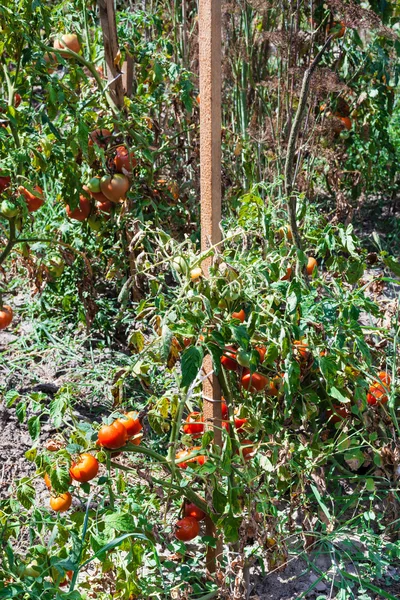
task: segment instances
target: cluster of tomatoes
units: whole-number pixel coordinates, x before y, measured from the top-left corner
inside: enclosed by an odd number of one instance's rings
[[[175,537],[181,541],[190,541],[199,535],[200,531],[200,522],[205,519],[205,513],[193,503],[185,502],[183,511],[184,513],[184,517],[176,522],[175,527]]]
[[[379,403],[384,404],[388,402],[388,387],[391,382],[391,377],[386,371],[382,371],[378,373],[379,382],[373,382],[370,386],[367,395],[367,401],[369,405],[373,406]]]
[[[97,446],[111,450],[121,449],[129,442],[136,445],[140,444],[142,425],[135,411],[130,411],[122,417],[115,420],[109,425],[102,425],[98,433]],[[96,457],[89,453],[82,453],[72,463],[69,472],[70,478],[69,485],[74,481],[81,483],[87,483],[97,476],[99,469],[99,462]],[[72,501],[72,494],[68,491],[61,494],[52,494],[50,500],[50,507],[57,512],[65,512],[71,507]],[[45,473],[44,479],[47,487],[51,491],[51,480],[49,474]],[[51,451],[58,450],[58,445],[47,444],[47,449]]]

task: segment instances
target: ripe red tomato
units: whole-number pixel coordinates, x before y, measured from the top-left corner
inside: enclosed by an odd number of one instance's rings
[[[107,200],[103,201],[105,202],[97,202],[97,204],[96,205],[98,210],[107,214],[111,214],[112,210],[113,203]]]
[[[96,145],[100,147],[105,148],[109,142],[112,135],[111,131],[107,129],[97,129],[93,131],[89,134],[88,146]]]
[[[178,461],[185,458],[189,455],[189,452],[186,450],[181,450],[179,451],[178,451],[175,457],[175,461]],[[180,463],[176,463],[176,465],[178,468],[185,469],[188,467],[187,462],[178,462]]]
[[[136,166],[137,162],[132,151],[128,152],[127,148],[124,146],[117,146],[115,157],[113,161],[115,168],[118,173],[124,173],[124,171],[131,173],[133,168]]]
[[[129,411],[121,418],[116,421],[122,423],[126,430],[129,438],[134,436],[139,433],[142,429],[142,425],[138,418],[138,413],[135,411]]]
[[[52,496],[50,499],[50,506],[54,511],[59,512],[63,512],[67,511],[70,507],[72,503],[72,495],[68,492],[63,493],[57,496]]]
[[[367,403],[372,406],[378,403],[384,404],[388,402],[388,398],[387,391],[383,384],[375,383],[371,385],[367,394]]]
[[[96,477],[99,469],[99,465],[98,461],[95,457],[88,453],[84,453],[79,456],[78,462],[72,464],[70,471],[70,474],[73,479],[79,482],[84,483],[89,481]]]
[[[61,587],[63,587],[69,584],[72,579],[73,575],[73,571],[71,570],[70,570],[66,572],[66,577],[63,581],[58,584]]]
[[[240,320],[243,323],[245,321],[246,315],[244,309],[241,309],[240,311],[232,313],[232,318]]]
[[[228,370],[236,371],[238,369],[238,365],[236,359],[236,349],[232,346],[227,346],[224,351],[224,353],[222,357],[221,358],[221,363],[224,368]]]
[[[258,353],[260,358],[260,363],[263,363],[267,350],[268,349],[264,346],[259,346],[255,347],[255,349]]]
[[[184,425],[183,424],[183,429],[184,433],[190,435],[194,438],[200,437],[204,431],[204,426],[203,415],[198,412],[191,412],[188,416]]]
[[[293,343],[294,347],[294,351],[295,355],[299,356],[302,360],[308,360],[308,359],[310,355],[308,348],[308,344],[302,340],[295,340]]]
[[[203,511],[199,508],[193,503],[186,503],[184,509],[184,513],[186,517],[190,517],[194,518],[198,521],[202,521],[205,517],[206,516],[204,511]]]
[[[130,183],[128,178],[122,174],[116,173],[113,177],[107,176],[103,177],[100,184],[101,192],[105,195],[108,200],[112,202],[117,203],[125,199],[126,194],[130,187]]]
[[[37,184],[34,188],[37,193],[34,194],[24,187],[19,185],[18,190],[25,198],[27,206],[29,212],[34,212],[38,210],[44,203],[43,192],[41,188]]]
[[[191,517],[185,517],[177,522],[175,525],[175,535],[179,540],[187,542],[193,539],[198,536],[200,531],[200,527],[198,522],[195,518]]]
[[[9,326],[11,324],[13,317],[13,313],[12,308],[8,305],[3,305],[0,309],[0,330],[2,330]]]
[[[71,209],[69,205],[66,206],[66,211],[69,218],[75,220],[82,222],[88,218],[91,210],[91,203],[90,199],[83,195],[81,195],[79,199],[79,205],[75,209]]]
[[[249,392],[255,393],[263,391],[268,384],[268,378],[258,373],[251,374],[249,370],[245,369],[242,376],[241,380],[241,384],[245,389],[251,391]]]
[[[221,398],[222,402],[221,405],[221,409],[222,419],[224,420],[228,418],[228,409],[227,405],[223,400],[223,398]]]
[[[340,422],[349,417],[351,413],[347,407],[343,405],[334,404],[332,409],[327,409],[327,421],[329,422],[336,423]]]
[[[22,99],[20,94],[19,93],[15,93],[14,98],[14,104],[15,108],[18,108],[21,103]]]
[[[316,269],[317,269],[318,264],[315,258],[313,257],[309,257],[308,260],[306,267],[306,269],[307,275],[311,276],[315,270]]]
[[[9,176],[0,176],[0,194],[6,190],[10,185],[11,183],[11,177]]]
[[[256,452],[254,448],[253,443],[251,440],[243,440],[239,452],[243,457],[245,461],[251,460],[254,456]]]
[[[286,281],[291,279],[292,274],[292,270],[291,266],[288,266],[286,269],[286,271],[285,275],[281,277],[281,281]]]
[[[127,430],[124,425],[120,422],[116,420],[110,425],[103,425],[99,431],[98,435],[98,439],[100,446],[110,449],[116,449],[120,448],[125,445],[128,438]]]
[[[244,426],[248,421],[248,419],[244,418],[235,417],[235,427],[238,432],[243,432],[244,430]]]

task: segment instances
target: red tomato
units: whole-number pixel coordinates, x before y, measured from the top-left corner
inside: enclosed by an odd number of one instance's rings
[[[98,439],[100,446],[110,449],[117,449],[125,445],[128,437],[127,431],[124,425],[120,422],[116,420],[110,425],[103,425],[99,431],[98,435]]]
[[[88,218],[91,210],[91,203],[90,199],[85,196],[81,195],[79,199],[79,205],[75,209],[71,209],[69,205],[66,206],[66,211],[69,218],[75,220],[82,222]]]
[[[188,416],[184,425],[183,426],[183,430],[185,434],[191,435],[195,438],[199,437],[203,434],[204,430],[204,426],[203,415],[198,412],[191,412]]]
[[[232,346],[227,346],[224,351],[224,353],[222,357],[221,358],[221,363],[224,368],[228,370],[236,371],[238,369],[238,365],[236,359],[236,349]]]
[[[185,517],[177,522],[175,525],[175,535],[179,540],[187,542],[193,539],[198,536],[200,531],[200,527],[198,522],[195,518],[191,517]]]
[[[0,176],[0,193],[4,192],[10,185],[11,183],[11,177],[7,176]]]
[[[308,359],[310,355],[308,348],[308,344],[302,340],[295,340],[293,343],[294,347],[294,351],[295,355],[297,355],[303,360],[308,360]]]
[[[259,346],[255,347],[255,349],[258,353],[260,358],[260,363],[263,363],[267,350],[267,348],[263,346]]]
[[[181,450],[176,454],[175,461],[178,461],[185,458],[189,455],[189,452],[186,450]],[[188,467],[187,462],[176,462],[176,465],[178,468],[185,469]]]
[[[190,517],[194,518],[198,521],[202,521],[205,517],[206,516],[204,512],[193,503],[186,503],[184,509],[184,513],[186,517]]]
[[[246,315],[244,309],[241,309],[240,311],[232,313],[232,318],[240,320],[243,323],[245,321]]]
[[[13,317],[13,313],[12,308],[8,305],[3,305],[0,309],[0,330],[2,330],[9,326],[11,324]]]
[[[14,104],[15,108],[18,108],[21,103],[22,99],[19,93],[15,93],[14,98]]]
[[[24,187],[19,185],[18,190],[25,198],[27,206],[29,212],[34,212],[38,210],[44,203],[43,192],[39,186],[35,186],[34,189],[38,193],[34,194]]]
[[[372,406],[378,403],[384,404],[388,402],[388,398],[387,393],[383,384],[376,383],[371,385],[367,394],[367,403]]]
[[[229,433],[230,429],[230,426],[229,421],[225,420],[223,420],[221,424],[224,429]]]
[[[285,275],[281,277],[281,281],[282,281],[291,280],[292,270],[291,266],[288,266],[286,270],[286,274]]]
[[[243,374],[241,380],[241,384],[245,389],[251,391],[249,392],[255,393],[263,391],[268,384],[268,378],[258,373],[253,373],[252,376],[248,369],[244,369]]]
[[[92,146],[95,144],[100,147],[105,148],[110,140],[112,134],[110,130],[106,129],[97,129],[93,131],[89,134],[88,146]]]
[[[251,440],[244,440],[242,443],[239,453],[242,455],[245,461],[251,460],[254,456],[256,452],[254,448],[253,443]]]
[[[238,432],[240,432],[244,431],[244,425],[249,421],[245,418],[241,418],[235,417],[235,428],[236,428]]]
[[[114,160],[113,160],[116,171],[120,173],[124,173],[124,171],[131,173],[133,168],[136,166],[137,162],[132,151],[128,153],[127,147],[123,146],[119,146],[116,148],[116,152]]]
[[[117,203],[126,198],[126,194],[130,187],[130,181],[126,176],[122,174],[116,173],[113,177],[107,176],[103,177],[100,184],[101,192],[105,195],[108,200],[112,202]]]
[[[342,405],[334,404],[333,406],[333,410],[328,408],[327,413],[327,420],[333,423],[337,423],[343,421],[343,420],[348,418],[351,414],[351,413],[346,406]]]
[[[221,410],[222,418],[223,420],[227,419],[228,415],[228,409],[227,404],[223,401],[222,401],[221,406]],[[223,400],[223,398],[221,399]]]
[[[142,429],[142,425],[138,418],[138,413],[135,411],[131,411],[127,413],[123,417],[117,420],[119,422],[123,424],[127,432],[129,438],[134,436],[139,433]]]
[[[72,464],[70,471],[70,474],[73,479],[79,482],[84,483],[89,481],[96,477],[99,469],[99,465],[98,461],[95,457],[88,453],[84,453],[79,456],[78,462]]]

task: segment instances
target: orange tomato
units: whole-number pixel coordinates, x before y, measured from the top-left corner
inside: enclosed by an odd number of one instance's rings
[[[352,126],[352,123],[350,118],[348,117],[338,117],[343,124],[344,126],[347,130],[351,130]]]
[[[309,257],[308,260],[306,267],[306,269],[307,275],[311,276],[316,269],[317,267],[317,262],[315,258],[313,257]]]
[[[78,38],[76,34],[64,34],[61,38],[61,40],[55,39],[53,45],[55,49],[61,50],[67,48],[71,50],[76,53],[79,53],[81,47]]]
[[[36,194],[34,194],[27,189],[23,186],[18,186],[18,190],[25,198],[27,206],[29,212],[35,212],[44,204],[43,191],[37,184],[34,188]]]
[[[198,412],[191,412],[188,416],[184,425],[183,426],[183,430],[185,434],[190,435],[194,438],[201,437],[204,431],[204,426],[203,415]]]
[[[75,209],[71,209],[69,205],[66,206],[66,210],[67,216],[71,219],[76,220],[82,222],[88,218],[91,210],[91,203],[90,199],[83,195],[80,195],[79,201],[79,205]]]
[[[239,453],[243,456],[244,460],[247,461],[253,458],[255,454],[255,451],[252,440],[243,440],[242,443]]]
[[[125,414],[123,418],[117,419],[118,422],[122,423],[126,430],[129,438],[139,433],[142,429],[142,425],[138,418],[138,413],[135,411],[130,411]]]
[[[95,457],[88,453],[82,453],[79,457],[77,462],[72,464],[70,470],[70,474],[73,479],[81,483],[85,483],[91,480],[96,477],[99,469],[99,465],[98,461]]]
[[[259,346],[255,347],[255,349],[258,353],[260,358],[260,363],[263,363],[267,350],[268,349],[264,346]]]
[[[72,503],[72,495],[68,492],[63,493],[57,496],[52,496],[50,499],[50,506],[54,511],[59,512],[63,512],[67,511],[70,507]]]
[[[385,371],[381,371],[378,373],[378,377],[382,382],[383,383],[387,385],[390,385],[391,381],[391,378],[389,374]]]
[[[301,340],[295,340],[293,343],[294,347],[294,351],[296,355],[298,355],[301,359],[306,360],[308,360],[310,354],[308,348],[308,343]]]
[[[376,383],[371,385],[367,394],[367,403],[372,406],[378,403],[384,404],[388,402],[388,397],[387,392],[383,384]]]
[[[127,430],[124,425],[120,422],[116,420],[110,425],[103,425],[100,429],[98,435],[98,441],[100,446],[104,447],[108,449],[116,449],[120,448],[125,445],[128,438]]]
[[[243,323],[245,321],[246,315],[244,309],[241,309],[240,311],[232,313],[232,318],[240,320]]]
[[[291,266],[288,266],[286,272],[287,273],[283,276],[281,278],[282,281],[290,280],[292,275],[292,270]]]

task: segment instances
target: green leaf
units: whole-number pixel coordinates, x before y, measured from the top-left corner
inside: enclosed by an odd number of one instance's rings
[[[16,407],[16,414],[19,422],[21,423],[25,420],[27,407],[26,402],[20,402]]]
[[[27,425],[28,427],[28,431],[33,441],[37,440],[40,434],[40,428],[41,430],[40,421],[40,417],[38,416],[32,416],[28,421]]]
[[[342,403],[348,403],[349,399],[343,392],[334,386],[330,388],[329,393],[330,396],[336,399]]]
[[[63,394],[58,394],[51,402],[49,408],[50,417],[52,418],[55,427],[58,428],[60,427],[63,421],[64,414],[68,407],[68,403],[67,396]]]
[[[216,375],[218,375],[221,369],[221,358],[223,354],[223,350],[219,347],[214,344],[210,343],[211,344],[207,344],[207,349],[212,357],[213,364],[213,368],[215,372]]]
[[[161,360],[165,363],[167,362],[170,353],[172,340],[173,338],[173,333],[167,325],[162,326],[161,341],[161,347],[160,354]]]
[[[136,529],[134,520],[133,516],[127,513],[114,513],[110,514],[107,514],[104,519],[107,527],[123,532],[132,532]]]
[[[181,382],[181,387],[188,387],[192,384],[199,372],[202,364],[203,358],[203,353],[202,349],[194,346],[190,346],[192,347],[187,348],[182,355],[181,362],[182,377]]]
[[[317,488],[317,487],[312,484],[311,483],[311,488],[316,499],[319,505],[329,521],[332,521],[332,518],[328,509],[327,506],[323,503],[322,498]]]
[[[385,257],[383,257],[383,261],[384,263],[396,276],[400,277],[400,263],[389,256]]]
[[[5,397],[4,397],[7,408],[11,408],[15,402],[20,396],[18,392],[15,390],[8,390],[10,391],[6,392]]]

